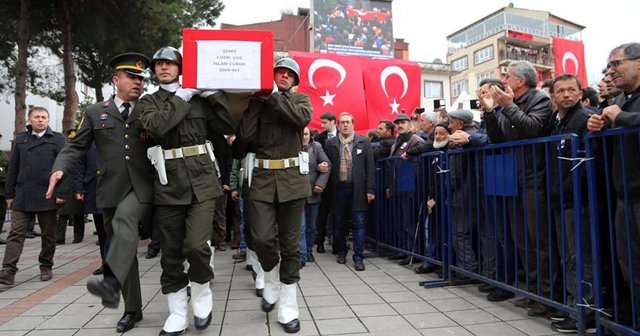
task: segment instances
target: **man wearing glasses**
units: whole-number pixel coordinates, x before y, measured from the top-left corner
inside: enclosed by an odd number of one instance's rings
[[[629,285],[635,287],[635,294],[640,293],[640,250],[632,247],[640,245],[640,168],[632,158],[637,157],[640,147],[637,134],[625,134],[623,148],[618,148],[620,142],[614,141],[612,178],[617,197],[616,205],[615,224],[618,255],[618,261],[624,277]],[[635,127],[640,126],[640,43],[627,43],[613,49],[609,56],[605,75],[610,78],[615,87],[624,92],[615,98],[612,105],[604,108],[601,115],[593,115],[589,118],[587,126],[588,130],[593,132],[602,130],[607,122],[613,127]],[[622,168],[623,160],[622,150],[626,157],[625,166]],[[629,198],[626,205],[622,199],[625,195]],[[626,172],[626,185],[624,181],[623,168]],[[636,322],[640,320],[640,316],[635,316]]]

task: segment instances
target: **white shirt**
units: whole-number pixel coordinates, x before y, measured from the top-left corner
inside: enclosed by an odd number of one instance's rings
[[[32,135],[36,135],[39,138],[43,136],[46,131],[46,129],[42,131],[38,133],[37,133],[33,131],[32,130]]]
[[[114,97],[114,102],[115,102],[119,112],[121,113],[123,112],[125,108],[123,105],[124,101],[117,96]],[[130,112],[134,109],[136,102],[137,101],[131,101],[127,103],[131,103]]]

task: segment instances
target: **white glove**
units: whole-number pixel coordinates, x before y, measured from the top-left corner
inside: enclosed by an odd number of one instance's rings
[[[200,93],[200,91],[196,89],[187,89],[181,88],[176,90],[175,95],[179,97],[185,101],[185,102],[189,102],[193,96]]]
[[[206,91],[201,91],[199,95],[203,98],[206,98],[218,92],[217,90],[204,90]]]

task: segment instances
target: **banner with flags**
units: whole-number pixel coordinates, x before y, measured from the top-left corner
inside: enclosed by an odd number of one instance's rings
[[[368,129],[368,121],[362,77],[362,62],[364,58],[312,53],[296,52],[290,52],[291,56],[299,63],[301,75],[298,92],[305,93],[310,96],[313,107],[313,115],[309,127],[315,129],[321,129],[319,116],[326,112],[331,112],[337,117],[342,112],[349,112],[354,115],[356,130]]]
[[[363,76],[368,118],[376,124],[369,128],[375,128],[380,120],[393,120],[397,114],[403,110],[410,116],[416,108],[420,107],[420,94],[421,72],[419,65],[416,63],[397,60],[389,60],[369,59],[365,64]]]
[[[298,91],[309,95],[314,109],[310,128],[321,129],[319,116],[326,112],[331,112],[337,116],[342,112],[349,112],[354,115],[355,123],[354,127],[358,133],[365,134],[370,129],[376,129],[380,120],[393,120],[398,112],[404,109],[409,115],[420,105],[421,70],[417,63],[390,59],[374,59],[356,56],[346,56],[299,52],[290,52],[291,56],[297,61],[300,66],[301,75]]]
[[[565,73],[576,75],[580,80],[582,87],[588,86],[586,67],[584,52],[584,46],[582,41],[577,41],[565,39],[553,36],[554,62],[556,76]]]

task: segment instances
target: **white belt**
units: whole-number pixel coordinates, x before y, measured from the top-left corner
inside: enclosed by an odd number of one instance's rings
[[[202,155],[207,153],[206,144],[197,145],[182,147],[163,150],[165,160],[184,158],[194,156]]]
[[[270,159],[272,160],[264,159],[255,159],[255,166],[264,169],[284,169],[294,167],[296,167],[300,165],[298,156],[293,158],[277,159]]]

